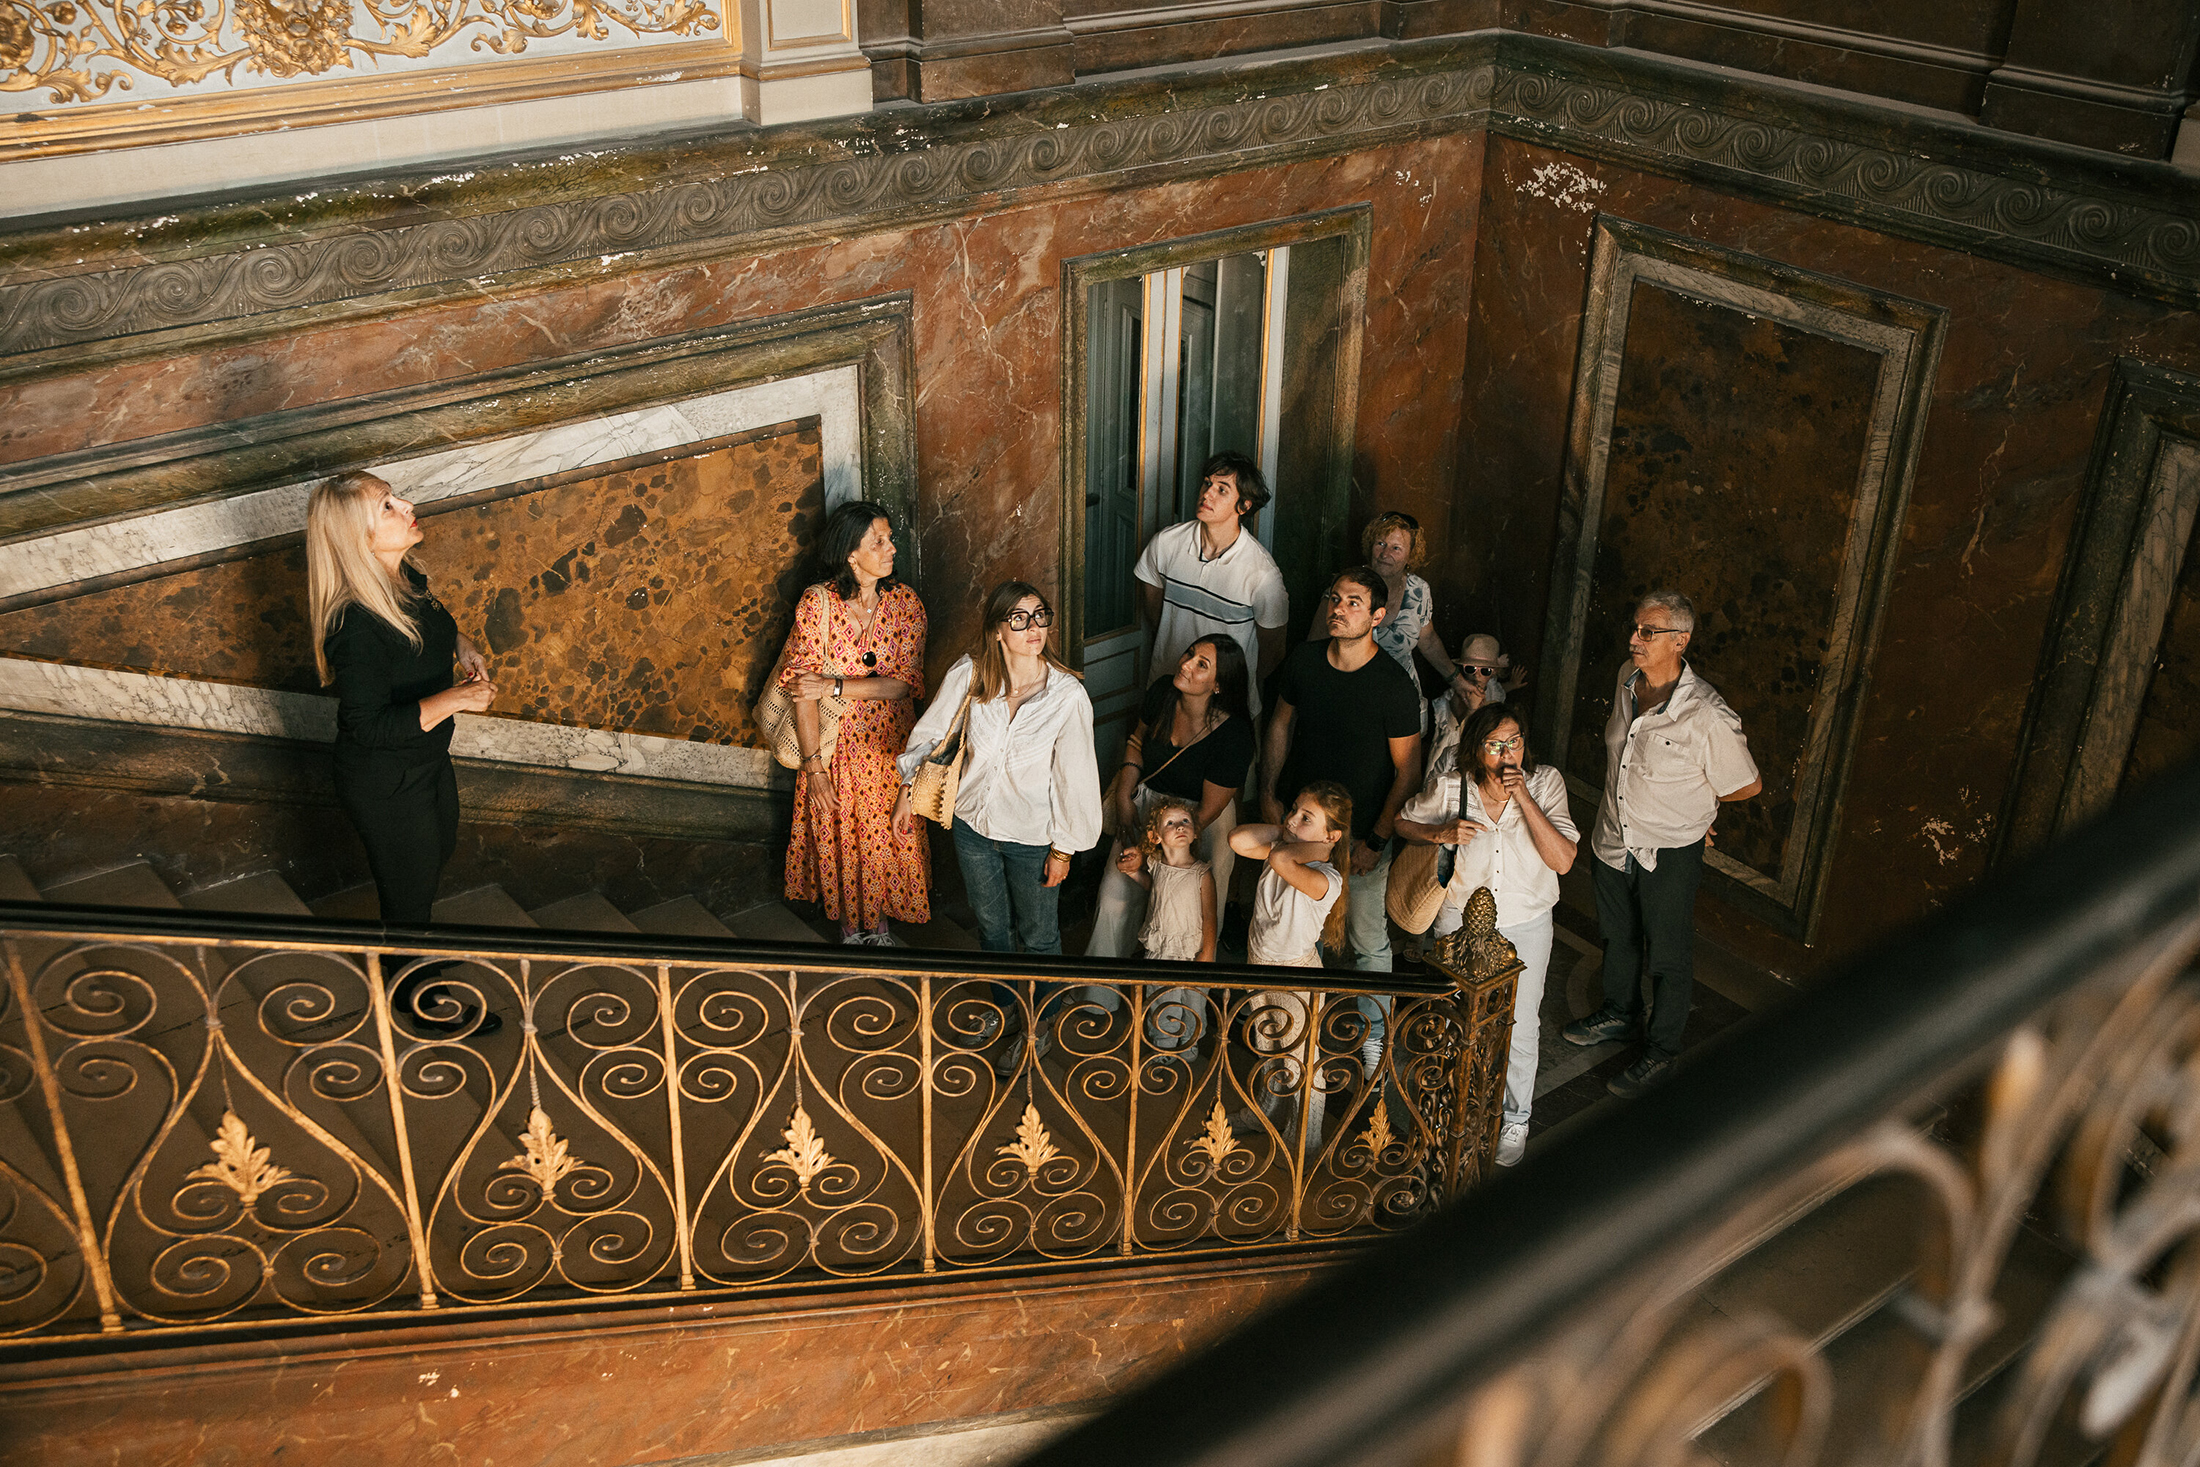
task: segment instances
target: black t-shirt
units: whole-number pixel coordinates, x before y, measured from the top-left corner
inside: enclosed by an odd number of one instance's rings
[[[1197,807],[1203,795],[1203,784],[1209,782],[1234,790],[1241,787],[1255,750],[1254,732],[1248,719],[1231,716],[1189,747],[1179,757],[1163,715],[1172,689],[1172,677],[1158,678],[1147,690],[1139,718],[1146,731],[1141,746],[1142,780],[1159,792],[1185,799]]]
[[[427,590],[427,578],[408,563],[403,572],[416,594],[408,605],[423,639],[417,651],[399,631],[357,603],[345,607],[328,633],[325,644],[338,701],[338,731],[335,743],[338,751],[371,749],[392,753],[411,764],[428,763],[447,754],[456,722],[449,718],[426,732],[419,727],[419,702],[453,686],[457,631],[453,617]]]
[[[1289,654],[1277,677],[1277,697],[1294,709],[1289,751],[1275,786],[1286,811],[1306,784],[1327,779],[1343,785],[1353,800],[1352,835],[1368,837],[1397,776],[1388,740],[1418,734],[1420,725],[1419,693],[1396,660],[1379,650],[1356,672],[1341,672],[1329,662],[1329,641],[1303,642]]]

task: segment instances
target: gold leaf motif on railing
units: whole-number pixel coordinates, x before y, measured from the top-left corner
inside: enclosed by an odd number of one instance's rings
[[[1032,1176],[1048,1162],[1062,1154],[1052,1143],[1035,1104],[1027,1103],[1017,1129],[1017,1140],[997,1147],[997,1154],[1021,1161]]]
[[[1209,1157],[1211,1166],[1218,1168],[1231,1153],[1244,1149],[1231,1127],[1221,1099],[1218,1096],[1207,1119],[1204,1131],[1188,1143],[1189,1149],[1205,1153]]]
[[[270,1148],[259,1146],[243,1120],[232,1111],[225,1110],[217,1136],[208,1144],[218,1160],[200,1166],[187,1174],[187,1181],[203,1180],[227,1186],[237,1193],[244,1208],[249,1209],[262,1194],[274,1186],[293,1177],[287,1168],[272,1163]]]
[[[763,1161],[784,1164],[793,1171],[800,1191],[806,1196],[811,1180],[835,1163],[822,1140],[816,1133],[804,1108],[798,1103],[793,1112],[790,1125],[782,1134],[789,1145],[763,1155]]]
[[[550,1118],[540,1106],[531,1109],[528,1127],[521,1137],[523,1152],[503,1162],[498,1170],[520,1170],[534,1180],[547,1195],[561,1178],[579,1169],[581,1163],[571,1156],[568,1143],[554,1133]]]
[[[1387,1116],[1387,1107],[1378,1096],[1373,1108],[1368,1126],[1361,1139],[1361,1144],[1372,1157],[1379,1158],[1392,1144],[1393,1136]]]

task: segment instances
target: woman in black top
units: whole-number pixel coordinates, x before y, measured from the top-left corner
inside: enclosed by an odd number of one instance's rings
[[[1148,690],[1137,727],[1127,744],[1123,766],[1106,794],[1120,837],[1109,854],[1096,904],[1094,928],[1086,956],[1118,957],[1131,955],[1144,914],[1146,891],[1116,867],[1124,839],[1136,842],[1151,803],[1160,796],[1174,796],[1194,805],[1199,836],[1193,853],[1214,872],[1218,931],[1234,857],[1227,838],[1237,823],[1235,802],[1254,754],[1255,738],[1248,706],[1248,671],[1243,651],[1232,637],[1209,633],[1188,645],[1172,675],[1157,679]]]
[[[429,590],[427,577],[410,556],[423,537],[412,506],[372,473],[352,472],[335,477],[313,491],[307,521],[309,613],[320,676],[338,695],[338,733],[333,748],[337,795],[365,845],[385,924],[427,926],[443,868],[455,850],[459,812],[455,776],[449,754],[454,714],[487,710],[496,694],[483,656]],[[466,676],[455,682],[453,660]]]

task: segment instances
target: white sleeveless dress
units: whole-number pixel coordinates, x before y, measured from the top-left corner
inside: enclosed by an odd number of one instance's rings
[[[1153,883],[1146,918],[1139,939],[1149,959],[1196,961],[1200,956],[1203,932],[1202,878],[1211,868],[1201,861],[1180,868],[1155,860],[1148,868]]]

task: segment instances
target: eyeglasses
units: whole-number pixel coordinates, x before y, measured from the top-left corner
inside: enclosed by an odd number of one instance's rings
[[[1461,663],[1457,665],[1460,671],[1474,674],[1484,677],[1494,677],[1500,670],[1496,665],[1482,665]]]
[[[1684,634],[1690,629],[1671,627],[1663,627],[1644,624],[1636,624],[1631,629],[1630,640],[1637,638],[1648,641],[1660,634]]]
[[[1524,736],[1516,735],[1508,739],[1492,739],[1484,741],[1483,748],[1488,752],[1501,754],[1524,747]]]
[[[1043,608],[1028,612],[1021,610],[1012,611],[1005,619],[1005,625],[1011,630],[1020,632],[1034,627],[1042,629],[1050,627],[1054,620],[1054,614],[1050,609]]]

